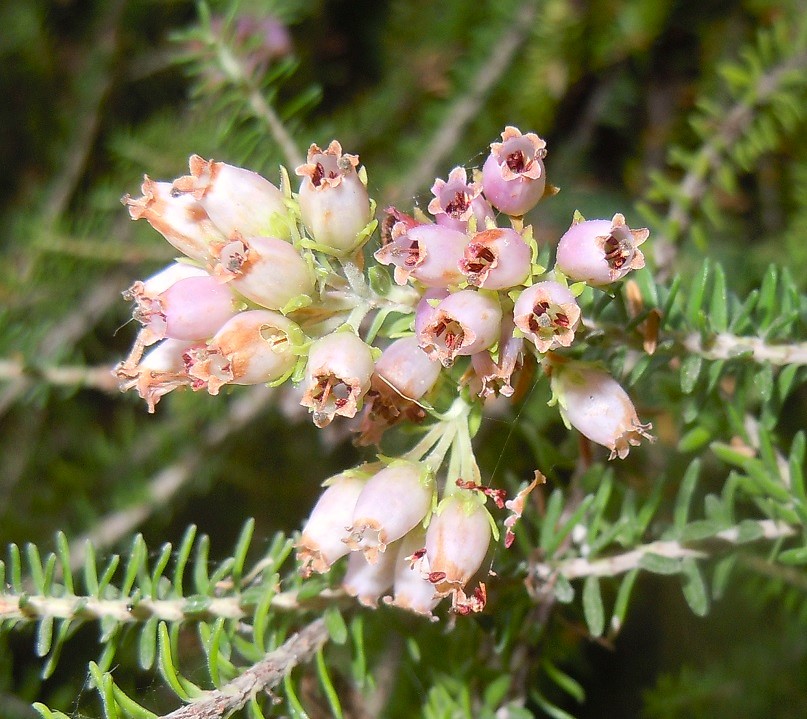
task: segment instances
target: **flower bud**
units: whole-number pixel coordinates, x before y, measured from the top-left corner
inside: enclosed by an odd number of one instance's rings
[[[244,237],[235,232],[229,241],[214,248],[213,255],[218,263],[214,270],[214,274],[232,283],[233,288],[249,300],[269,309],[279,310],[284,308],[291,300],[302,295],[312,295],[315,285],[314,273],[308,264],[291,244],[280,239],[271,237]]]
[[[174,180],[172,192],[176,195],[191,194],[205,210],[218,229],[227,237],[236,231],[245,236],[259,236],[272,235],[287,239],[290,235],[288,224],[288,214],[283,193],[270,182],[258,174],[246,169],[192,155],[189,160],[190,174]]]
[[[431,189],[435,197],[429,202],[428,211],[434,216],[437,224],[463,233],[467,230],[470,218],[475,216],[477,228],[484,228],[488,219],[493,220],[495,216],[490,205],[481,194],[482,188],[480,183],[474,182],[468,183],[466,170],[462,167],[456,167],[450,172],[448,180],[436,179]]]
[[[362,605],[374,608],[383,594],[392,587],[395,571],[398,546],[393,544],[374,564],[369,563],[362,552],[352,552],[349,556],[347,569],[342,585],[345,590],[349,595],[357,598]]]
[[[155,296],[151,295],[150,288],[162,285],[165,278],[162,272],[158,282],[135,284],[127,294],[137,302],[132,316],[144,325],[142,340],[147,345],[166,337],[184,341],[203,340],[210,337],[229,319],[236,313],[233,296],[227,287],[205,273],[201,276],[189,276],[175,282]]]
[[[192,195],[172,194],[172,182],[156,182],[145,176],[141,187],[142,197],[134,199],[126,194],[121,200],[127,206],[132,219],[144,219],[168,241],[175,248],[192,259],[203,260],[207,257],[210,243],[222,240],[224,236],[214,224],[201,204]]]
[[[386,381],[386,383],[406,398],[415,400],[419,399],[429,391],[436,382],[441,370],[441,365],[428,357],[419,347],[417,337],[410,336],[395,340],[385,349],[375,365],[375,373]]]
[[[301,404],[313,410],[313,421],[319,427],[328,426],[336,414],[346,417],[353,417],[358,410],[359,402],[369,388],[374,366],[371,348],[356,335],[348,331],[337,331],[323,337],[314,342],[310,348],[306,373],[306,390]]]
[[[486,349],[495,343],[499,336],[502,312],[497,298],[472,290],[464,290],[448,296],[439,303],[428,321],[417,334],[420,347],[432,358],[440,361],[444,367],[450,367],[457,356],[471,355]]]
[[[417,560],[416,556],[424,551],[425,541],[425,530],[420,526],[416,526],[401,539],[396,560],[393,587],[393,597],[384,599],[385,603],[435,619],[431,613],[441,599],[428,579],[428,563],[425,556]]]
[[[356,501],[366,482],[366,478],[354,470],[336,475],[325,482],[326,488],[315,505],[304,527],[299,541],[296,546],[298,559],[301,563],[301,571],[305,577],[312,572],[325,573],[334,562],[351,551],[345,541],[348,535],[347,528],[351,522]]]
[[[492,290],[504,290],[523,283],[530,276],[531,266],[531,249],[519,234],[514,230],[497,228],[475,233],[465,248],[463,257],[458,266],[470,285]]]
[[[397,223],[393,228],[391,241],[375,252],[374,257],[380,264],[395,265],[394,276],[395,282],[400,285],[405,284],[410,276],[417,280],[427,287],[442,288],[461,283],[465,279],[457,266],[470,239],[464,233],[435,224],[421,224],[407,229],[403,223]]]
[[[203,382],[211,395],[216,395],[223,384],[251,385],[272,382],[291,372],[298,358],[293,349],[294,340],[303,334],[296,324],[279,313],[263,310],[253,310],[237,314],[224,324],[205,347],[189,353],[187,370],[190,376]]]
[[[296,174],[303,178],[299,190],[299,201],[302,220],[316,242],[339,253],[351,252],[357,244],[357,237],[370,221],[370,205],[368,192],[356,171],[359,159],[356,155],[342,154],[341,144],[334,139],[324,151],[314,144],[308,149],[307,162],[296,169]]]
[[[545,174],[543,159],[546,155],[546,142],[533,133],[522,134],[517,128],[508,125],[501,135],[503,142],[490,144],[491,152],[483,165],[482,176],[483,191],[488,201],[500,211],[513,216],[521,216],[534,207],[543,195],[545,187]]]
[[[608,284],[624,277],[630,270],[643,268],[645,264],[643,253],[638,248],[649,236],[649,229],[630,230],[621,214],[616,214],[611,221],[605,220],[595,220],[583,221],[573,224],[561,238],[557,248],[556,268],[574,281],[583,281],[595,286]]]
[[[425,411],[415,402],[430,390],[437,380],[442,366],[437,362],[432,360],[420,349],[416,337],[411,336],[397,339],[385,349],[376,363],[370,389],[367,394],[361,422],[358,430],[360,434],[355,443],[361,445],[378,444],[384,432],[390,427],[404,419],[416,424],[425,418]]]
[[[349,530],[348,544],[352,550],[362,550],[370,564],[378,561],[378,554],[384,552],[387,545],[401,538],[423,520],[430,508],[434,489],[432,475],[424,465],[404,460],[396,460],[373,476],[364,487],[357,500]]]
[[[583,363],[570,363],[553,367],[551,378],[553,392],[558,400],[564,420],[592,441],[611,450],[610,460],[617,456],[621,459],[627,456],[631,446],[639,446],[642,437],[653,440],[649,432],[653,425],[640,423],[634,406],[626,392],[607,372]]]
[[[445,596],[458,589],[462,589],[479,569],[486,555],[491,537],[490,516],[479,498],[466,492],[451,495],[442,500],[426,531],[426,553],[429,569],[429,578],[439,596]]]
[[[542,353],[562,347],[570,346],[574,338],[574,333],[580,322],[581,312],[574,296],[568,288],[556,281],[542,281],[522,291],[514,304],[514,322],[528,340],[534,344],[538,351]]]

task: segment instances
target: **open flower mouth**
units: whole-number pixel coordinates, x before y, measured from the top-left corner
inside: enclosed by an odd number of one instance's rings
[[[618,271],[632,260],[635,253],[635,249],[632,242],[626,238],[619,238],[612,234],[604,239],[603,243],[604,257],[609,266],[612,271]]]
[[[458,219],[468,210],[472,198],[465,192],[458,191],[454,193],[453,199],[446,203],[444,206],[446,214]]]

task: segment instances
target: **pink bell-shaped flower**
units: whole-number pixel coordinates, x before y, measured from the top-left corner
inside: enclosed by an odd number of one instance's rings
[[[556,268],[575,281],[583,281],[595,286],[605,285],[623,278],[630,270],[643,268],[645,264],[643,253],[637,248],[649,237],[649,229],[631,230],[625,223],[625,218],[620,214],[615,214],[612,220],[591,220],[574,223],[560,239],[557,249]]]
[[[261,175],[246,169],[192,155],[189,160],[190,174],[174,181],[172,191],[174,195],[191,194],[205,210],[218,229],[227,237],[236,231],[245,236],[278,236],[286,240],[290,235],[288,214],[283,193]]]
[[[405,460],[396,460],[377,473],[367,482],[357,500],[349,530],[348,543],[351,549],[363,551],[368,561],[374,564],[378,559],[379,553],[383,553],[388,545],[404,536],[424,519],[431,506],[434,489],[433,476],[425,465]]]
[[[482,180],[484,195],[490,203],[500,211],[512,216],[521,216],[534,207],[544,194],[545,186],[545,172],[543,160],[546,155],[546,142],[533,133],[522,134],[516,127],[507,126],[501,136],[503,141],[490,144],[491,152],[483,165]]]
[[[451,367],[457,356],[467,356],[486,349],[495,343],[499,336],[502,313],[498,299],[494,296],[472,290],[462,290],[443,299],[429,316],[429,320],[418,331],[417,335],[420,347],[432,358],[440,361],[444,367]]]
[[[313,422],[319,427],[328,426],[335,416],[354,417],[359,408],[359,403],[370,387],[374,364],[371,348],[356,335],[349,331],[337,331],[323,337],[314,342],[310,348],[306,370],[305,391],[301,404],[313,410]]]
[[[479,232],[473,235],[469,243],[465,248],[463,257],[458,265],[470,285],[491,290],[504,290],[521,284],[529,277],[531,269],[531,249],[519,234],[511,229],[497,228]]]
[[[307,576],[312,572],[325,573],[335,561],[347,554],[350,550],[345,541],[348,535],[347,528],[351,522],[356,501],[367,480],[359,471],[351,470],[334,476],[324,482],[326,489],[320,496],[303,528],[301,536],[296,546],[298,560],[301,564],[303,575]]]
[[[299,343],[303,333],[296,324],[279,313],[266,310],[253,310],[237,314],[224,324],[206,346],[187,352],[187,370],[189,375],[202,382],[212,396],[218,394],[220,387],[226,384],[251,385],[273,382],[290,373],[298,358],[294,351],[295,338]]]
[[[516,300],[514,308],[514,322],[528,340],[534,344],[538,351],[542,353],[562,347],[570,346],[574,338],[574,333],[580,322],[581,311],[573,294],[566,286],[554,281],[542,281],[522,291]]]
[[[649,432],[651,424],[642,424],[639,420],[634,406],[625,390],[605,371],[585,363],[566,363],[553,366],[551,377],[552,388],[565,420],[590,440],[611,450],[610,459],[618,456],[621,460],[628,455],[631,446],[638,446],[643,438],[653,440]]]
[[[299,203],[302,220],[316,242],[339,254],[349,252],[356,248],[359,233],[370,223],[370,204],[368,192],[356,170],[359,160],[357,155],[343,154],[341,144],[334,139],[326,150],[321,150],[316,144],[312,144],[307,155],[307,162],[296,169],[296,174],[303,178],[299,190]]]

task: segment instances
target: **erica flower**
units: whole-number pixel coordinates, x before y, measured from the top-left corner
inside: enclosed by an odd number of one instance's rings
[[[313,294],[315,283],[314,273],[306,261],[291,244],[280,239],[271,237],[245,237],[238,233],[233,233],[229,241],[215,246],[212,253],[217,263],[214,267],[214,272],[220,279],[231,282],[234,289],[248,299],[266,308],[278,310],[283,309],[293,298]]]
[[[354,470],[341,473],[327,480],[324,484],[326,488],[315,505],[303,529],[297,548],[297,558],[301,562],[303,574],[307,576],[312,571],[320,573],[326,572],[335,561],[348,553],[350,549],[344,541],[348,534],[346,529],[350,524],[357,499],[366,481],[366,477]]]
[[[306,389],[301,404],[313,410],[313,422],[319,427],[328,426],[335,415],[353,418],[358,410],[360,401],[369,388],[374,366],[371,348],[356,335],[349,331],[336,331],[313,342],[309,352],[305,384]]]
[[[373,476],[363,488],[356,502],[347,541],[352,550],[362,550],[370,563],[377,562],[379,552],[383,553],[388,545],[402,537],[422,521],[431,507],[433,492],[433,476],[424,465],[404,460],[396,460]]]
[[[546,352],[557,348],[570,346],[574,337],[574,332],[580,322],[581,312],[574,296],[568,288],[556,281],[544,281],[531,286],[520,293],[514,305],[514,322],[528,340],[534,344],[540,353]]]
[[[124,295],[125,299],[134,300],[136,304],[132,316],[144,326],[141,339],[147,346],[165,337],[184,341],[203,340],[212,336],[236,311],[232,294],[228,288],[199,268],[180,263],[176,263],[144,282],[136,282]]]
[[[467,356],[486,349],[495,343],[499,336],[502,313],[498,298],[472,290],[465,290],[449,295],[438,304],[427,320],[417,332],[420,347],[432,358],[438,360],[446,367],[450,367],[457,356]]]
[[[196,260],[204,260],[207,256],[210,243],[224,239],[224,235],[214,224],[201,204],[190,194],[176,194],[172,192],[172,182],[156,182],[145,176],[141,186],[142,198],[131,198],[128,194],[122,198],[122,202],[127,206],[132,220],[144,219],[174,247],[187,256]]]
[[[519,234],[514,230],[496,228],[475,233],[464,250],[463,258],[459,262],[459,267],[470,285],[492,290],[508,289],[525,281],[530,274],[531,264],[531,249]]]
[[[442,366],[428,357],[420,348],[416,337],[411,336],[395,340],[385,349],[375,365],[375,370],[367,396],[360,431],[359,444],[373,444],[379,442],[384,431],[403,419],[415,422],[421,421],[426,414],[415,402],[430,390],[437,380]]]
[[[206,160],[196,154],[189,158],[190,175],[184,176],[174,181],[172,191],[174,195],[191,194],[205,210],[218,229],[228,238],[235,230],[245,236],[259,236],[272,235],[287,239],[290,234],[284,196],[278,188],[257,173],[221,162]]]
[[[438,594],[444,596],[464,587],[480,567],[486,555],[491,537],[490,517],[479,497],[466,492],[451,495],[442,500],[427,529],[425,547],[428,560],[428,576]]]
[[[428,580],[428,563],[425,557],[425,530],[420,526],[415,526],[401,541],[397,554],[393,584],[393,598],[385,598],[385,603],[435,619],[431,612],[442,598],[435,590],[434,585]],[[422,558],[417,557],[422,554]]]
[[[228,383],[243,385],[261,384],[275,381],[288,374],[298,360],[294,350],[295,339],[299,343],[302,332],[296,324],[279,313],[263,310],[253,310],[237,314],[223,325],[206,346],[187,353],[187,370],[189,375],[203,382],[211,395],[216,395],[220,387]]]
[[[524,214],[534,206],[542,197],[545,189],[545,173],[543,159],[546,155],[546,142],[533,133],[522,134],[516,127],[507,126],[501,136],[503,141],[490,144],[491,152],[483,166],[482,174],[483,190],[486,198],[499,210],[509,215],[519,216]]]
[[[473,391],[484,399],[497,394],[507,397],[513,396],[512,375],[522,364],[523,337],[513,337],[514,324],[511,316],[507,315],[502,318],[498,349],[498,356],[495,360],[488,350],[471,355],[472,368],[475,376],[471,378]]]
[[[583,363],[569,363],[553,367],[551,378],[553,392],[558,400],[564,420],[592,441],[611,450],[610,458],[626,458],[631,446],[638,446],[643,438],[653,440],[649,432],[653,425],[640,423],[633,404],[624,389],[605,371]]]
[[[458,266],[469,240],[468,236],[459,231],[433,224],[420,224],[410,228],[405,223],[396,223],[393,227],[391,241],[375,252],[374,257],[380,264],[395,265],[394,276],[395,282],[400,285],[405,284],[410,276],[429,288],[444,288],[461,282],[464,278]]]
[[[346,592],[350,595],[357,598],[362,605],[374,608],[383,594],[393,586],[399,542],[380,555],[376,563],[370,563],[362,552],[352,552],[349,557],[347,570],[342,585]]]
[[[434,216],[437,224],[446,227],[463,232],[467,230],[470,217],[476,217],[476,226],[480,229],[484,229],[486,220],[494,217],[490,204],[481,196],[482,188],[480,183],[474,182],[469,183],[467,179],[467,173],[464,167],[455,167],[450,173],[447,181],[436,179],[431,189],[434,196],[428,206],[428,212]]]
[[[314,144],[308,149],[307,162],[296,169],[296,174],[303,178],[299,190],[299,201],[302,220],[317,243],[340,253],[353,250],[357,242],[357,237],[370,221],[370,203],[367,190],[356,171],[359,159],[356,155],[342,154],[341,144],[334,139],[324,151]]]
[[[556,267],[572,280],[583,281],[595,286],[608,284],[624,277],[630,270],[643,268],[645,264],[643,253],[637,248],[649,237],[649,229],[631,230],[625,223],[625,218],[620,214],[615,214],[612,220],[593,220],[578,222],[572,225],[561,238],[558,245]]]
[[[149,413],[154,413],[156,405],[161,397],[178,387],[193,384],[187,373],[185,361],[185,353],[194,343],[179,340],[165,339],[147,352],[134,367],[119,365],[116,372],[121,381],[120,388],[122,392],[135,387],[140,397],[146,401]]]

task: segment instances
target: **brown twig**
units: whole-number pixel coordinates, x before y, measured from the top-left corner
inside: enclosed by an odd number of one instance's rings
[[[284,644],[269,653],[260,661],[220,689],[205,694],[202,698],[161,717],[161,719],[221,719],[242,708],[254,697],[260,693],[269,691],[276,686],[297,666],[310,660],[314,655],[327,641],[328,633],[323,619],[318,619],[291,636]]]

